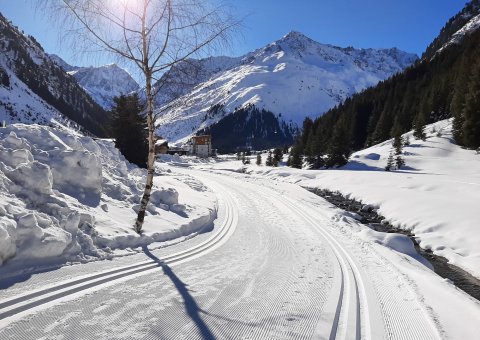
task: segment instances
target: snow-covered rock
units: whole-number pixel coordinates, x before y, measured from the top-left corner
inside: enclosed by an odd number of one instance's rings
[[[184,140],[193,133],[224,118],[224,115],[209,116],[209,111],[212,107],[221,106],[224,114],[230,114],[237,108],[253,105],[259,109],[264,109],[277,115],[278,119],[288,124],[300,125],[306,116],[315,117],[340,103],[351,95],[377,83],[402,70],[417,60],[417,56],[403,52],[395,48],[382,50],[368,49],[343,48],[318,43],[298,32],[292,32],[274,43],[238,58],[220,57],[188,61],[176,67],[159,82],[164,84],[157,100],[159,105],[167,105],[168,109],[164,108],[159,110],[165,113],[158,119],[158,130],[160,135],[172,142]],[[175,101],[169,102],[179,96]]]

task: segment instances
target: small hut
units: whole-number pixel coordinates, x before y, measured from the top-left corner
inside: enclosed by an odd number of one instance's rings
[[[156,155],[163,154],[167,154],[169,150],[168,141],[160,138],[159,140],[158,138],[155,144],[155,153]]]

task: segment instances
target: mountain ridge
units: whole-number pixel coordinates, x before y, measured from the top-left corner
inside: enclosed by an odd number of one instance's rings
[[[42,47],[33,37],[24,34],[6,18],[0,14],[0,66],[2,70],[1,103],[0,114],[7,123],[30,123],[53,124],[52,119],[67,124],[74,122],[95,135],[102,136],[106,135],[105,127],[109,119],[108,115],[78,84],[75,79],[67,74],[56,64],[51,60]]]
[[[92,66],[88,67],[80,67],[70,65],[57,55],[53,54],[49,57],[67,73],[75,78],[85,91],[101,106],[106,110],[110,110],[114,103],[112,98],[135,92],[140,91],[140,86],[126,70],[113,63],[96,67]]]
[[[274,42],[240,57],[216,57],[198,60],[191,60],[172,69],[171,73],[160,80],[164,94],[160,93],[156,104],[164,107],[158,110],[159,114],[158,127],[159,134],[172,141],[179,142],[187,140],[192,133],[216,123],[219,119],[203,119],[211,108],[220,104],[227,115],[239,109],[252,105],[259,109],[271,112],[285,123],[298,127],[306,116],[314,117],[341,103],[351,95],[375,84],[402,70],[416,61],[418,56],[395,49],[357,49],[350,47],[345,48],[319,43],[301,33],[293,31]],[[176,79],[172,74],[181,74],[187,85],[178,84],[169,84],[169,78]],[[173,97],[172,92],[180,97],[169,102]]]

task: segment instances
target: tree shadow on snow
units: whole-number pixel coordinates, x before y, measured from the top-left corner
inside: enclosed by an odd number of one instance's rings
[[[194,323],[202,336],[202,339],[207,340],[213,340],[216,338],[203,320],[200,315],[202,313],[206,314],[198,305],[195,300],[190,293],[187,285],[183,282],[179,278],[168,265],[151,253],[148,247],[144,246],[143,250],[146,255],[162,267],[164,273],[172,282],[181,296],[184,302],[185,311]]]

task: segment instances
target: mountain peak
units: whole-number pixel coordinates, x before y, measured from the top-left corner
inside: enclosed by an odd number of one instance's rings
[[[292,30],[284,36],[283,35],[282,39],[306,39],[304,38],[311,39],[304,34],[298,31],[296,31]]]

